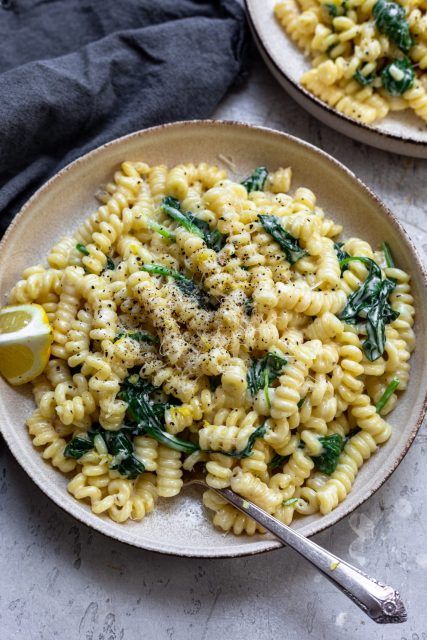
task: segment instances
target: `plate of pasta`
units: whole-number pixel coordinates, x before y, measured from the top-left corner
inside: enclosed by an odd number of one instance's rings
[[[229,487],[308,536],[325,529],[356,508],[381,485],[403,458],[422,420],[425,404],[426,362],[424,344],[426,284],[423,268],[408,237],[390,212],[349,170],[315,147],[273,130],[230,122],[200,121],[158,126],[118,139],[76,160],[44,185],[24,206],[1,243],[0,369],[13,384],[0,380],[0,423],[3,436],[20,465],[51,499],[76,518],[107,535],[142,548],[186,556],[238,556],[277,548],[279,543],[256,528],[255,523],[224,502],[213,489]],[[196,471],[204,473],[209,489],[202,494],[184,483]],[[22,344],[38,354],[24,366]]]
[[[420,158],[427,158],[427,9],[424,0],[374,0],[265,0],[247,0],[246,4],[251,28],[260,52],[271,72],[290,95],[306,110],[332,128],[361,142],[384,150]]]

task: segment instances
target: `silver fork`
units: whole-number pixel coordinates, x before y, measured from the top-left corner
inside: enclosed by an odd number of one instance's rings
[[[404,623],[407,619],[407,613],[398,591],[389,586],[385,585],[344,561],[273,517],[250,501],[243,498],[227,487],[221,490],[214,490],[240,511],[253,519],[283,543],[292,548],[314,566],[373,620],[378,624],[395,623]],[[203,479],[197,476],[190,476],[185,485],[198,484],[212,490]]]

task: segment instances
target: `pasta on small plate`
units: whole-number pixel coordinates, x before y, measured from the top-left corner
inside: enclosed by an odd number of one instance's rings
[[[361,141],[383,149],[417,157],[427,157],[427,8],[423,0],[376,0],[372,2],[353,0],[270,0],[263,2],[248,0],[247,4],[252,28],[262,55],[273,73],[295,99],[317,117],[336,129]]]
[[[224,145],[215,162],[203,157],[181,162],[134,146],[118,142],[115,154],[124,153],[104,182],[95,189],[98,202],[82,207],[89,214],[55,241],[34,266],[25,265],[21,278],[7,286],[9,309],[43,307],[52,329],[50,357],[45,367],[32,381],[34,403],[24,418],[40,468],[50,464],[55,475],[64,474],[61,500],[75,500],[94,526],[128,530],[144,539],[145,525],[155,526],[169,501],[179,510],[184,472],[202,469],[209,487],[202,498],[217,530],[263,538],[254,522],[223,501],[214,490],[229,487],[285,523],[303,527],[304,519],[322,522],[351,499],[353,486],[386,447],[397,425],[388,419],[411,392],[411,355],[415,348],[415,294],[410,273],[386,240],[372,242],[347,228],[340,206],[335,210],[305,179],[301,155],[310,158],[311,149],[278,134],[272,134],[288,144],[289,164],[278,164],[279,153],[262,153],[261,164],[248,172]],[[228,125],[206,125],[207,135],[228,130]]]

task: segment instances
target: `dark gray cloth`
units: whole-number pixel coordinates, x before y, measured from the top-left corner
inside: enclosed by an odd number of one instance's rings
[[[148,126],[176,120],[208,117],[231,85],[241,76],[244,63],[247,36],[243,9],[233,0],[0,0],[0,236],[4,231],[15,213],[36,188],[58,169],[77,157],[111,139]]]

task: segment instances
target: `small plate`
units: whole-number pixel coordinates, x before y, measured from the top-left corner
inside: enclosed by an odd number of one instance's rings
[[[267,66],[278,81],[294,100],[311,114],[333,129],[358,141],[386,151],[418,158],[427,158],[427,124],[409,110],[391,113],[384,119],[372,125],[364,125],[340,113],[306,90],[299,82],[304,72],[311,68],[310,60],[292,41],[274,16],[274,6],[278,0],[246,0],[246,4],[250,27],[259,50]]]
[[[224,167],[236,166],[236,173],[230,172],[238,181],[244,178],[257,166],[265,165],[271,169],[292,166],[294,175],[292,189],[305,185],[316,193],[319,203],[333,219],[344,225],[345,236],[358,235],[377,246],[385,239],[399,258],[399,265],[411,274],[416,306],[416,330],[418,346],[411,360],[412,368],[411,382],[390,418],[393,429],[392,437],[363,467],[348,498],[328,516],[315,515],[298,520],[292,525],[304,535],[310,536],[330,526],[350,513],[376,491],[401,461],[416,434],[424,413],[427,364],[425,353],[427,317],[427,286],[423,268],[407,235],[392,214],[349,170],[325,153],[293,137],[268,129],[230,122],[196,121],[161,126],[134,133],[105,145],[73,162],[45,184],[25,205],[0,244],[0,300],[4,304],[8,292],[27,266],[44,261],[50,247],[62,236],[74,230],[98,205],[94,195],[101,184],[107,182],[123,160],[143,160],[151,164],[164,163],[170,166],[184,162],[206,162]],[[111,537],[142,548],[182,556],[223,557],[253,554],[276,548],[281,544],[267,536],[244,537],[226,536],[214,529],[201,503],[200,493],[194,488],[184,489],[182,494],[171,500],[160,500],[155,511],[141,522],[132,522],[121,525],[93,514],[88,506],[75,500],[66,490],[67,478],[46,463],[32,444],[24,423],[34,406],[30,389],[9,386],[0,378],[0,427],[5,439],[18,462],[39,487],[58,505],[82,522]]]

